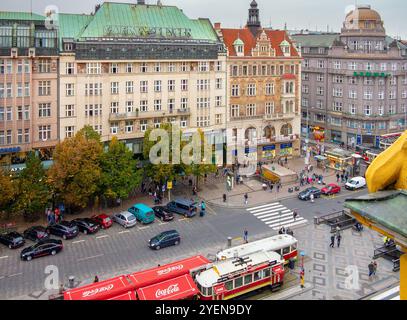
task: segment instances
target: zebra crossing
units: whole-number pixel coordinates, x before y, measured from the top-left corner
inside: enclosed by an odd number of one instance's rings
[[[369,300],[400,300],[400,286],[396,286],[386,291],[376,295],[372,296]]]
[[[265,205],[250,208],[246,209],[250,213],[274,230],[278,230],[282,227],[292,227],[305,224],[309,221],[298,215],[294,221],[293,211],[289,209],[283,205],[279,202],[276,202]]]

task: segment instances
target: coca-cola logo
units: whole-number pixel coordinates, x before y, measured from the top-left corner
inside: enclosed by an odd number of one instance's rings
[[[162,289],[164,290],[159,289],[156,291],[155,296],[156,298],[160,298],[160,297],[169,295],[177,292],[180,291],[178,284],[172,284],[166,289]]]
[[[161,270],[157,271],[157,275],[161,276],[164,275],[165,275],[174,271],[179,271],[183,269],[185,267],[181,264],[176,266],[166,268],[166,269]]]
[[[83,298],[93,296],[99,293],[100,293],[112,290],[114,287],[114,285],[112,284],[109,285],[104,287],[102,287],[87,291],[85,291],[82,295]]]

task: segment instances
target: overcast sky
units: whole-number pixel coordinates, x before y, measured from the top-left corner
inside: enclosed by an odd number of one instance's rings
[[[316,29],[326,31],[328,26],[335,31],[340,31],[345,15],[346,8],[350,5],[359,4],[369,4],[381,14],[388,35],[401,37],[407,40],[407,0],[257,0],[261,13],[261,21],[264,27],[270,25],[274,28],[283,28],[286,22],[289,29]],[[204,17],[209,18],[213,22],[220,22],[227,27],[238,27],[246,24],[249,5],[252,0],[162,0],[162,4],[175,5],[183,9],[186,14],[192,18]],[[96,4],[103,2],[103,0],[0,0],[0,11],[29,11],[31,1],[33,5],[33,11],[42,14],[47,5],[54,5],[58,7],[60,12],[79,13],[90,13]],[[136,3],[138,0],[110,0],[110,2],[117,2]],[[155,4],[158,0],[146,0],[147,3]]]

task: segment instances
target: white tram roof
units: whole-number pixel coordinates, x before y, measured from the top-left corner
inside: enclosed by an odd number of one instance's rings
[[[221,259],[245,256],[246,255],[261,251],[274,251],[280,248],[284,248],[298,242],[297,239],[290,235],[286,234],[280,234],[282,235],[277,235],[263,239],[238,246],[234,247],[221,251],[217,253],[217,259],[221,260]]]
[[[217,283],[219,279],[226,277],[230,274],[237,272],[246,270],[250,266],[255,266],[263,263],[275,261],[277,265],[282,262],[281,256],[275,252],[257,252],[250,255],[241,258],[250,260],[246,262],[239,264],[238,259],[234,258],[220,261],[216,262],[208,269],[202,272],[196,276],[196,281],[202,286],[207,288],[212,286]]]

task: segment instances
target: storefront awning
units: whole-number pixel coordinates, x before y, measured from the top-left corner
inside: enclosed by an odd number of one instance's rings
[[[199,293],[199,291],[194,282],[191,276],[188,274],[183,276],[169,280],[147,287],[136,290],[140,300],[181,300],[191,298]]]
[[[137,297],[135,292],[133,291],[120,295],[113,298],[108,299],[108,300],[121,301],[132,301],[137,300]]]
[[[129,282],[125,276],[120,276],[112,279],[100,282],[95,283],[82,287],[74,289],[64,292],[64,300],[106,300],[112,297],[117,296],[124,292],[132,290],[132,286]]]

